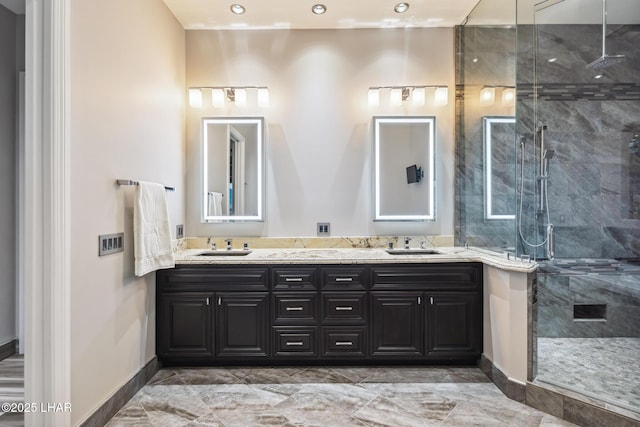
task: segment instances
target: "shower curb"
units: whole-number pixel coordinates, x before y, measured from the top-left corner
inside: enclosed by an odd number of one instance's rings
[[[488,359],[483,355],[479,363],[479,367],[486,376],[509,398],[525,404],[546,413],[583,427],[600,427],[605,426],[628,427],[640,427],[640,419],[635,419],[585,401],[564,394],[557,390],[552,390],[541,385],[530,382],[524,385],[510,379]]]

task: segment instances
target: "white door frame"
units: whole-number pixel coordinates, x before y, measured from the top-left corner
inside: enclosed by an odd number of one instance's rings
[[[25,282],[25,402],[42,403],[70,403],[70,205],[69,154],[69,25],[70,0],[26,0],[26,108],[24,217],[19,219],[24,235],[24,262],[19,266]],[[25,413],[26,426],[70,426],[69,412],[36,412]]]

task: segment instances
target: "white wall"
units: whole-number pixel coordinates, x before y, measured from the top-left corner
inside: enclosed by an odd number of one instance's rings
[[[15,160],[16,136],[17,74],[16,56],[17,40],[16,36],[17,24],[17,16],[0,4],[0,193],[3,201],[0,205],[0,268],[0,346],[16,339],[16,297],[15,242],[16,177]]]
[[[428,234],[435,235],[453,235],[454,177],[454,35],[452,27],[423,29],[291,30],[251,31],[187,31],[187,86],[267,85],[270,91],[271,107],[258,108],[254,97],[244,109],[229,105],[221,109],[206,107],[201,109],[187,108],[187,236],[227,235],[312,236],[316,234],[316,222],[332,222],[332,235]],[[266,221],[258,224],[201,224],[199,212],[200,172],[200,118],[204,116],[265,116],[267,130],[266,163]],[[437,139],[437,222],[376,223],[372,222],[372,174],[371,169],[372,135],[371,123],[373,115],[436,115]],[[449,86],[449,105],[435,108],[431,96],[424,107],[389,107],[386,93],[382,94],[380,108],[370,108],[367,104],[367,91],[370,86],[434,84]],[[204,97],[204,105],[210,105],[209,97]]]
[[[527,291],[527,273],[522,273],[505,271],[485,264],[484,269],[483,312],[484,320],[483,341],[484,355],[509,378],[524,384],[527,380],[527,354],[528,320]]]
[[[71,167],[71,372],[72,423],[76,425],[96,409],[155,355],[155,273],[138,279],[134,277],[132,228],[133,187],[116,187],[116,178],[153,181],[177,187],[177,191],[167,193],[173,234],[176,224],[184,223],[184,31],[161,0],[71,0],[71,97],[70,101]],[[125,233],[125,252],[98,258],[98,234],[121,232]]]

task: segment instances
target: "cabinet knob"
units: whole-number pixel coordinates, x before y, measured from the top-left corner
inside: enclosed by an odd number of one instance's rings
[[[337,311],[352,311],[353,309],[353,307],[349,306],[336,306],[335,309]]]
[[[288,277],[284,279],[286,280],[284,281],[289,282],[301,282],[304,280],[300,277]]]
[[[206,299],[206,305],[209,306],[210,304],[210,299],[208,296]]]
[[[430,297],[430,304],[433,305],[434,303],[433,297]]]
[[[221,299],[219,296],[218,301],[218,306],[221,306]]]
[[[353,280],[353,278],[349,277],[336,277],[335,280],[337,282],[352,282]]]
[[[421,297],[418,297],[417,300],[417,304],[420,305],[421,303]]]
[[[303,344],[303,342],[301,341],[296,341],[294,342],[286,342],[286,346],[302,346]]]
[[[353,344],[353,342],[351,341],[336,341],[335,344],[337,346],[352,346]]]
[[[286,311],[303,311],[303,307],[286,307]]]

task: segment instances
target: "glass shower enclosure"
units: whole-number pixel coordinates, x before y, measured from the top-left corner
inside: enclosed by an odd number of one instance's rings
[[[456,124],[456,245],[469,245],[518,256],[529,256],[538,263],[536,301],[530,309],[533,315],[532,382],[571,394],[640,420],[640,136],[640,0],[481,0],[463,25],[456,28]]]
[[[539,262],[536,336],[537,342],[537,381],[570,390],[624,410],[640,412],[640,154],[638,138],[640,131],[640,2],[633,0],[547,0],[534,4],[529,22],[518,23],[517,186],[516,252],[529,255]]]

